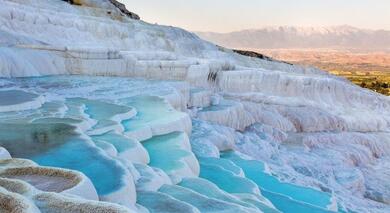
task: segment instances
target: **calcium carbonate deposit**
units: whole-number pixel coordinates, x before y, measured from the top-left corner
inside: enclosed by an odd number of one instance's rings
[[[313,68],[305,68],[280,62],[247,57],[209,43],[182,29],[145,23],[114,0],[0,0],[0,212],[38,212],[59,213],[86,212],[96,213],[116,212],[169,213],[195,212],[253,213],[358,212],[390,212],[390,98],[358,87],[345,80]]]

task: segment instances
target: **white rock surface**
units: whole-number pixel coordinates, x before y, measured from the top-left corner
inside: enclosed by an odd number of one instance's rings
[[[136,201],[151,210],[179,211],[180,207],[191,212],[199,212],[198,208],[164,193],[156,192],[163,184],[179,183],[182,177],[198,178],[199,172],[197,157],[218,157],[222,151],[236,150],[267,163],[269,172],[285,181],[333,192],[341,210],[361,212],[386,212],[390,210],[389,158],[390,98],[358,87],[343,79],[326,74],[316,69],[245,57],[202,40],[193,34],[177,28],[151,24],[125,17],[106,0],[83,1],[84,6],[72,5],[65,1],[39,0],[0,0],[0,77],[30,77],[35,76],[80,74],[89,76],[87,80],[80,77],[44,77],[36,79],[0,79],[1,88],[22,90],[39,94],[39,98],[10,105],[0,105],[0,122],[43,124],[59,122],[69,123],[87,138],[113,131],[133,138],[141,142],[133,149],[121,152],[113,145],[104,155],[121,165],[127,163],[125,169],[130,170],[133,163],[141,164],[126,174],[126,187],[100,199],[123,204],[135,210]],[[143,164],[156,165],[152,158],[162,153],[146,152],[141,146],[143,141],[175,132],[191,137],[191,147],[186,139],[170,149],[183,152],[189,155],[174,157],[186,165],[181,170],[163,167],[173,180],[168,181],[165,173]],[[136,103],[128,100],[138,96],[158,98],[158,102],[145,101],[134,107],[134,111],[110,117],[97,119],[88,114],[88,104],[70,106],[65,99],[79,97],[132,107]],[[60,101],[64,106],[51,111],[45,104],[51,101]],[[160,81],[130,80],[124,77],[142,77]],[[252,200],[255,206],[256,199],[244,194],[239,199]],[[98,78],[94,75],[109,76],[120,76],[123,78]],[[194,127],[186,110],[191,107]],[[163,209],[159,204],[173,205],[173,209]],[[4,150],[0,150],[0,156],[9,157]],[[137,119],[141,119],[136,128],[132,126]],[[138,200],[137,194],[143,194]]]
[[[11,157],[10,153],[3,147],[0,147],[0,160],[6,159],[10,159]]]

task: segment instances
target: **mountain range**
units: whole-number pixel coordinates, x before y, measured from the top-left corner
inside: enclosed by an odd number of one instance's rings
[[[379,51],[390,51],[390,31],[384,30],[374,30],[362,29],[346,25],[341,26],[325,27],[295,27],[291,26],[269,27],[231,32],[229,33],[203,32],[197,32],[195,33],[204,39],[226,47],[252,49],[297,49],[308,48],[315,49],[319,48],[332,49],[339,49],[343,50],[348,49]]]

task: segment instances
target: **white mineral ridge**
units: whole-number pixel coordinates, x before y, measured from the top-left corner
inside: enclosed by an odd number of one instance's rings
[[[0,147],[0,160],[6,159],[10,159],[11,157],[10,153],[3,147]]]
[[[101,200],[119,203],[134,209],[140,204],[152,211],[163,210],[159,204],[172,205],[172,212],[182,208],[192,212],[199,212],[202,203],[212,199],[206,195],[198,195],[199,200],[186,200],[193,192],[173,186],[165,186],[166,193],[159,191],[162,186],[180,182],[181,178],[197,178],[202,172],[202,163],[199,168],[198,159],[210,157],[218,159],[223,151],[236,150],[264,163],[269,174],[273,174],[281,180],[329,192],[337,202],[339,210],[349,210],[357,212],[390,212],[390,167],[388,163],[390,158],[390,98],[356,86],[344,79],[327,74],[321,70],[242,56],[203,40],[191,33],[179,28],[148,23],[126,17],[107,0],[80,1],[85,5],[77,6],[61,0],[0,0],[0,97],[5,97],[0,103],[0,121],[20,123],[35,123],[50,122],[47,118],[66,119],[87,137],[97,136],[113,131],[118,134],[134,139],[136,146],[126,149],[114,143],[90,141],[91,146],[98,147],[107,158],[126,165],[124,185],[120,190],[99,198]],[[106,118],[97,118],[88,113],[88,104],[73,105],[66,100],[73,97],[100,100],[115,105],[133,107],[131,111],[116,114]],[[144,147],[143,141],[178,132],[186,137],[180,144],[171,143],[174,153],[148,152]],[[247,194],[228,198],[236,203],[231,207],[251,201],[251,208],[262,203],[258,200],[259,192],[254,198]],[[220,167],[204,163],[204,168],[217,171],[237,179],[237,183],[245,182],[242,172],[235,174]],[[185,166],[172,168],[155,160],[162,155],[171,157],[173,162],[181,162]],[[132,102],[127,100],[140,96],[160,98],[155,102]],[[10,158],[8,152],[0,147],[0,158]],[[141,120],[136,128],[132,128],[132,120]],[[51,106],[53,101],[60,101],[62,105],[58,107]],[[41,76],[41,78],[17,79],[13,77],[28,77]],[[14,196],[17,202],[25,202],[22,197]],[[69,75],[88,75],[88,79]],[[146,78],[154,81],[136,80],[132,78]],[[22,98],[11,95],[23,92]],[[329,206],[328,210],[335,210],[336,206]],[[163,168],[154,168],[149,165],[156,165]],[[122,78],[111,78],[106,76],[118,76]],[[51,74],[57,77],[43,77]]]
[[[62,192],[63,193],[75,195],[89,200],[94,200],[98,201],[99,199],[95,188],[90,179],[83,174],[81,173],[79,173],[80,177],[81,177],[81,181],[75,186]]]

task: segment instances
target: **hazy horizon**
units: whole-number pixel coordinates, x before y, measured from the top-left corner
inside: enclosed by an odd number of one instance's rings
[[[390,31],[390,29],[378,28],[370,28],[358,27],[351,25],[344,24],[342,25],[338,25],[318,26],[308,26],[288,25],[272,25],[260,26],[256,28],[246,28],[238,30],[222,32],[208,31],[193,31],[191,32],[208,33],[227,34],[238,32],[247,31],[254,31],[261,30],[267,28],[289,27],[298,28],[308,28],[306,29],[313,28],[329,28],[348,27],[355,28],[361,30],[380,31],[378,30]]]
[[[162,1],[154,0],[143,1],[135,0],[119,0],[125,3],[128,9],[140,15],[143,20],[151,23],[155,23],[180,27],[190,31],[213,32],[225,33],[250,29],[256,29],[271,26],[323,27],[347,25],[359,28],[376,30],[381,29],[386,30],[390,30],[390,1],[386,0],[377,0],[373,1],[365,0],[347,0],[343,1],[335,0],[298,0],[293,2],[284,0],[264,1],[266,0],[244,0],[240,1],[230,0],[215,0],[211,1],[203,0],[191,1],[169,0]]]

